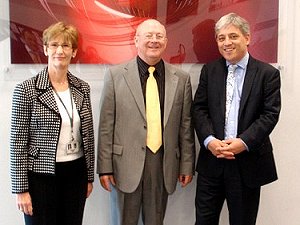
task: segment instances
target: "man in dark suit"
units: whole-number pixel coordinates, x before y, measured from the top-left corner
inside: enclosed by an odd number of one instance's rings
[[[167,204],[168,195],[174,192],[178,179],[183,187],[190,183],[193,177],[195,152],[194,145],[194,133],[191,124],[191,116],[192,94],[190,79],[187,73],[163,61],[162,56],[167,45],[166,28],[156,20],[150,19],[143,22],[138,26],[134,40],[137,50],[138,56],[129,62],[111,67],[106,71],[104,89],[102,94],[99,133],[97,169],[102,187],[108,191],[112,191],[111,184],[115,186],[114,190],[118,193],[118,207],[122,225],[137,225],[140,211],[142,212],[142,218],[145,225],[162,225]],[[153,139],[157,141],[156,147],[148,142],[151,131],[151,118],[154,112],[149,113],[148,109],[154,109],[147,104],[155,97],[148,98],[148,81],[153,73],[147,70],[155,66],[154,74],[159,102],[156,106],[161,110],[157,121],[158,135]]]
[[[277,174],[269,136],[278,121],[281,106],[280,93],[280,76],[279,71],[270,65],[255,59],[248,52],[248,46],[250,42],[250,29],[247,21],[233,12],[222,17],[215,25],[215,33],[219,51],[223,57],[213,62],[203,66],[200,77],[199,85],[195,95],[193,107],[193,118],[196,131],[201,147],[196,169],[198,173],[197,187],[195,203],[196,207],[196,225],[217,225],[225,198],[228,205],[230,225],[255,225],[259,205],[260,191],[261,186],[276,180]],[[228,67],[236,67],[234,72],[227,76]],[[232,80],[233,76],[233,85],[229,85]]]

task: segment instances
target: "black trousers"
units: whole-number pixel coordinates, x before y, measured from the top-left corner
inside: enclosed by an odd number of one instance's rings
[[[32,198],[33,210],[33,216],[26,215],[24,214],[26,225],[81,225],[82,221],[87,191],[87,172],[84,157],[73,161],[56,163],[56,175],[54,176],[32,173],[29,174],[29,192]]]
[[[229,160],[224,163],[223,172],[217,177],[210,177],[200,172],[197,179],[197,186],[195,202],[196,210],[196,221],[195,225],[219,225],[219,216],[226,198],[229,214],[229,219],[230,225],[255,225],[258,211],[260,195],[260,187],[254,189],[245,186],[242,181],[236,161]]]

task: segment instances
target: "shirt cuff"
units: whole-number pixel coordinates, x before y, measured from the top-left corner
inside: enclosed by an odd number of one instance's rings
[[[244,145],[247,151],[249,151],[249,149],[246,143],[240,138],[240,139]]]
[[[210,141],[215,140],[213,139],[217,139],[212,135],[209,135],[204,141],[204,145],[206,148],[207,150],[207,147]]]
[[[111,173],[99,173],[99,177],[106,175],[113,175],[112,171]]]

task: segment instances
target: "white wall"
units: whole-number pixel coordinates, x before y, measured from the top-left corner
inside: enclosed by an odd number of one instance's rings
[[[257,224],[262,225],[299,225],[300,217],[299,209],[300,197],[300,178],[299,174],[300,168],[297,140],[300,132],[300,118],[299,114],[300,108],[299,100],[300,92],[300,78],[299,74],[300,68],[300,59],[298,55],[300,48],[300,31],[299,27],[300,19],[300,0],[280,0],[279,27],[279,57],[277,66],[281,67],[282,83],[282,111],[279,123],[272,134],[272,138],[279,176],[279,181],[262,188],[261,204]],[[8,0],[0,0],[0,93],[1,97],[0,118],[1,125],[0,130],[0,214],[1,224],[10,225],[23,224],[22,214],[16,209],[15,198],[10,191],[9,164],[9,141],[10,121],[11,99],[14,86],[19,82],[34,75],[42,67],[31,65],[10,65],[8,17]],[[194,225],[194,204],[195,182],[190,185],[184,189],[178,188],[175,194],[170,197],[165,221],[165,225]],[[110,209],[108,193],[104,192],[96,178],[93,192],[87,203],[84,220],[84,225],[109,225]],[[92,99],[95,125],[97,129],[99,110],[99,99],[101,94],[104,66],[91,65],[79,66],[74,65],[70,71],[89,82],[92,88]],[[191,73],[192,82],[195,92],[201,65],[183,65],[183,69]],[[220,225],[228,225],[228,216],[225,208],[222,213]]]

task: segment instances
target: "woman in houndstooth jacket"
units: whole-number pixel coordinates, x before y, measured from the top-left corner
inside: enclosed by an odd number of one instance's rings
[[[17,208],[24,213],[25,225],[81,225],[86,198],[90,195],[93,187],[92,183],[94,179],[94,137],[92,113],[90,97],[90,88],[88,84],[70,73],[68,69],[71,59],[75,57],[78,47],[78,33],[75,27],[59,22],[47,28],[43,33],[44,52],[48,59],[48,66],[41,71],[36,76],[17,85],[14,91],[12,105],[11,139],[10,146],[12,191],[16,196]]]

